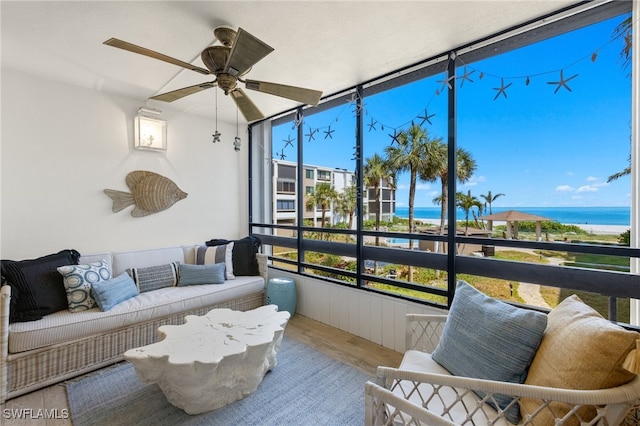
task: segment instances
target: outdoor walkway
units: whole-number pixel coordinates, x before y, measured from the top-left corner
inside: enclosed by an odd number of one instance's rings
[[[547,303],[542,296],[540,292],[540,285],[536,284],[526,283],[521,282],[518,287],[518,295],[524,300],[525,304],[533,306],[541,307],[550,309],[551,308]]]

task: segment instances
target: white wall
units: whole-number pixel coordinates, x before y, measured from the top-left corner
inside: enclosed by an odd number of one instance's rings
[[[0,254],[2,258],[20,259],[36,257],[67,248],[74,248],[85,254],[98,252],[178,245],[205,241],[211,238],[240,238],[247,233],[247,141],[246,126],[240,126],[243,149],[238,153],[233,150],[232,142],[236,132],[236,123],[219,123],[218,127],[223,136],[222,143],[212,144],[212,135],[215,129],[214,120],[172,112],[169,106],[162,108],[164,118],[168,120],[168,150],[164,152],[139,151],[133,148],[133,120],[138,108],[145,105],[144,100],[110,97],[99,91],[46,80],[12,70],[2,69],[1,163]],[[188,196],[167,210],[142,218],[130,217],[131,207],[117,213],[111,212],[112,200],[102,191],[106,188],[127,191],[125,176],[133,170],[150,170],[172,179]]]
[[[282,277],[290,278],[295,281],[297,293],[297,300],[296,313],[350,333],[402,353],[405,351],[406,314],[410,313],[425,314],[441,314],[447,312],[444,310],[360,290],[355,289],[321,280],[269,268],[269,278]]]

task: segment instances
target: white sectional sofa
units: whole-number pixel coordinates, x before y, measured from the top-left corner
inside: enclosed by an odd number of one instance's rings
[[[140,293],[105,312],[97,307],[79,312],[63,310],[49,314],[36,321],[9,323],[11,286],[3,286],[0,290],[0,403],[12,398],[120,361],[125,350],[158,341],[156,331],[159,326],[167,324],[181,324],[186,315],[202,315],[214,308],[229,308],[237,310],[249,310],[263,305],[267,275],[266,255],[256,254],[260,276],[238,276],[221,284],[212,284],[168,287]],[[104,253],[81,256],[79,265],[104,260],[110,265],[113,278],[131,268],[144,268],[176,262],[183,264],[196,264],[196,245],[125,252]]]

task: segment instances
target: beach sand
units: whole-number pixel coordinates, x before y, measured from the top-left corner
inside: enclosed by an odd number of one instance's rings
[[[599,235],[618,235],[626,231],[631,228],[629,226],[615,225],[582,224],[565,224],[576,226],[581,228],[589,233]],[[438,225],[440,224],[440,219],[415,219],[425,224]],[[506,223],[494,223],[494,227],[496,225],[505,224]]]

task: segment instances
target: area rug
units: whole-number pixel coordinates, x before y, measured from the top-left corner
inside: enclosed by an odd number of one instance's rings
[[[277,367],[266,374],[257,391],[242,399],[215,411],[192,416],[168,403],[158,385],[142,383],[137,377],[132,364],[124,362],[66,382],[66,388],[71,416],[74,426],[97,425],[265,425],[362,425],[364,421],[364,383],[372,378],[359,370],[323,354],[302,343],[285,337],[278,355]]]

